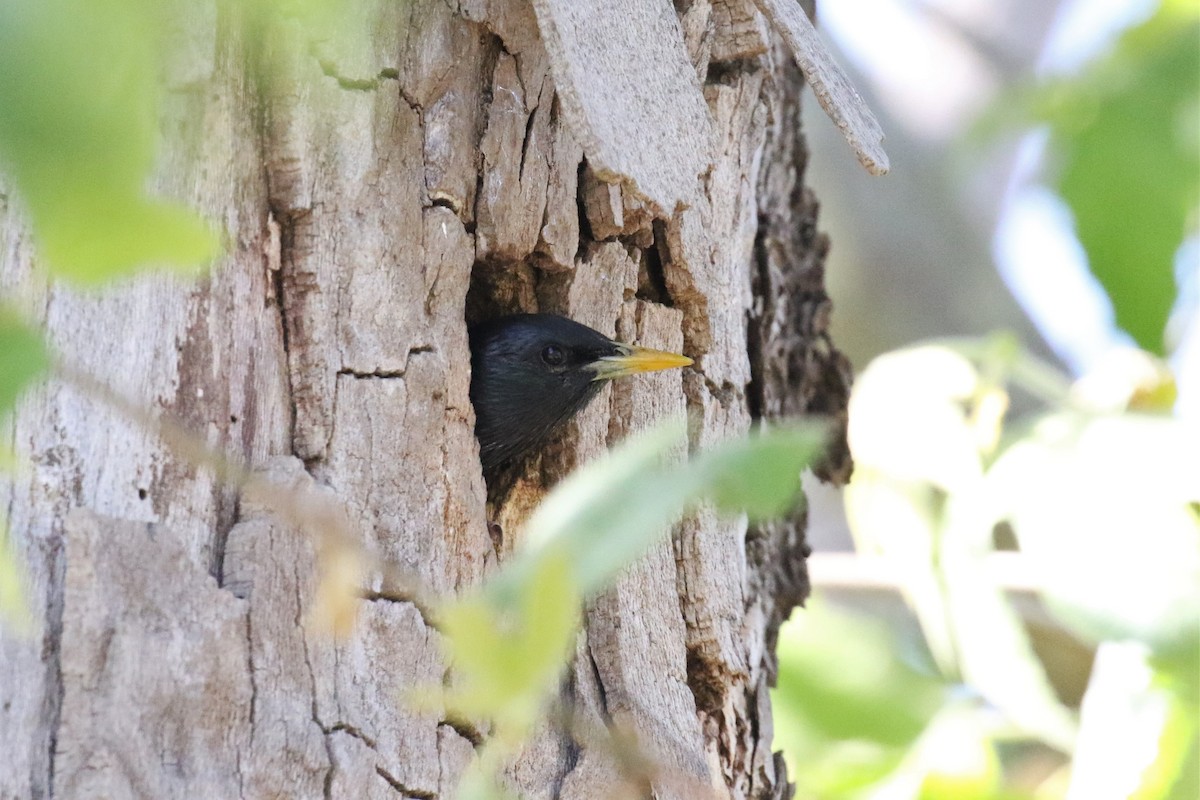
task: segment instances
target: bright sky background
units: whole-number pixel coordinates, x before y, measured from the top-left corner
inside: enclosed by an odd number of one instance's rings
[[[946,16],[981,27],[998,18],[1005,4],[990,0],[839,0],[820,5],[821,28],[875,83],[888,112],[917,135],[934,140],[949,140],[964,133],[999,88],[994,74],[983,59],[944,26],[932,21],[925,8],[932,5]],[[1017,163],[1004,190],[1004,200],[993,243],[993,253],[999,271],[1052,348],[1077,375],[1095,368],[1113,348],[1129,344],[1131,340],[1113,327],[1111,309],[1104,294],[1086,268],[1083,252],[1072,231],[1069,210],[1050,190],[1037,182],[1045,137],[1032,133],[1022,144]],[[1063,5],[1037,66],[1044,73],[1072,72],[1111,42],[1122,30],[1153,13],[1155,0],[1074,0]],[[1183,305],[1192,311],[1190,330],[1174,359],[1182,394],[1193,395],[1200,389],[1200,346],[1196,310],[1200,305],[1200,244],[1182,249],[1177,272],[1186,278]],[[860,24],[868,13],[877,24]]]

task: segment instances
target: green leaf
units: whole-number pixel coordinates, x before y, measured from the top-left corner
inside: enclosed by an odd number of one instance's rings
[[[98,282],[151,263],[188,267],[201,266],[218,253],[218,237],[198,216],[177,204],[159,202],[145,197],[144,186],[156,159],[163,38],[171,10],[149,0],[13,0],[0,4],[0,167],[12,180],[31,219],[43,261],[53,275],[81,282]]]
[[[512,597],[505,598],[487,590],[449,604],[440,611],[441,629],[458,675],[458,685],[447,695],[447,703],[459,714],[468,717],[486,717],[496,721],[496,737],[514,745],[531,729],[564,667],[578,629],[580,601],[572,581],[571,567],[563,557],[550,554],[540,559]]]
[[[796,613],[780,630],[778,652],[779,670],[777,684],[770,694],[775,718],[775,748],[782,748],[794,774],[811,796],[826,797],[857,796],[855,792],[892,772],[944,702],[947,692],[939,680],[918,672],[897,657],[898,645],[890,631],[880,622],[833,610],[827,604],[815,601]]]
[[[681,453],[687,429],[683,420],[677,418],[630,439],[614,451],[572,474],[545,499],[528,521],[522,540],[526,546],[500,581],[518,581],[545,553],[564,554],[573,566],[577,590],[584,598],[602,589],[664,533],[668,525],[680,515],[689,500],[698,494],[700,487],[695,474],[682,465],[670,469],[663,463],[673,450]]]
[[[778,650],[779,676],[772,697],[779,713],[801,718],[828,740],[862,739],[893,746],[905,746],[915,741],[944,700],[945,691],[940,681],[918,672],[897,657],[898,646],[889,630],[880,622],[834,610],[824,603],[816,602],[796,612],[780,630]]]
[[[918,750],[918,761],[923,774],[917,800],[1001,800],[1005,796],[1000,794],[1001,764],[983,716],[972,708],[960,706],[946,709],[931,726],[923,737]]]
[[[581,599],[573,582],[573,572],[565,556],[561,555],[543,558],[539,569],[525,585],[521,598],[521,612],[525,624],[524,637],[516,641],[525,668],[551,678],[559,672],[571,648],[575,633],[579,628]]]
[[[1077,231],[1092,270],[1112,300],[1118,325],[1130,334],[1142,349],[1162,354],[1164,329],[1175,298],[1174,258],[1196,213],[1200,186],[1200,150],[1196,146],[1200,90],[1200,15],[1167,2],[1150,20],[1126,33],[1110,57],[1092,66],[1078,81],[1055,94],[1061,100],[1050,115],[1053,149],[1059,161],[1058,189],[1074,213]]]
[[[1106,642],[1098,649],[1082,704],[1080,737],[1072,765],[1070,797],[1097,797],[1105,794],[1139,800],[1183,800],[1197,797],[1197,730],[1195,692],[1197,673],[1186,676],[1186,688],[1157,672],[1144,647],[1134,642]]]
[[[1040,419],[1031,436],[1013,445],[994,465],[988,476],[1001,513],[1012,522],[1022,550],[1037,573],[1054,577],[1045,586],[1046,605],[1078,635],[1096,641],[1131,638],[1145,643],[1164,656],[1194,647],[1200,618],[1200,515],[1200,455],[1195,448],[1196,434],[1193,425],[1179,419],[1132,414],[1092,416],[1065,412]]]
[[[36,223],[44,259],[56,276],[83,284],[97,284],[148,266],[168,266],[184,272],[198,271],[217,255],[220,243],[213,231],[193,212],[180,204],[148,201],[134,194],[114,191],[100,198],[55,198]],[[99,201],[89,205],[86,200]]]
[[[748,510],[757,516],[784,511],[798,490],[800,469],[819,451],[824,429],[813,425],[772,430],[723,444],[692,463],[682,462],[687,426],[678,418],[634,437],[611,454],[575,473],[556,489],[533,514],[522,537],[523,550],[481,591],[443,607],[437,617],[459,680],[443,697],[451,713],[467,717],[485,717],[494,720],[494,741],[505,751],[516,747],[531,730],[558,683],[579,629],[581,599],[602,589],[664,533],[689,503],[711,496],[724,511]],[[491,770],[481,770],[464,783],[468,795],[484,797],[492,794]]]
[[[16,554],[12,548],[6,520],[0,517],[0,620],[8,623],[12,630],[20,632],[28,630],[31,620],[26,600],[26,583],[24,574]]]
[[[678,461],[684,452],[686,425],[678,418],[633,438],[608,456],[578,471],[554,491],[533,514],[522,539],[525,548],[481,592],[450,604],[438,613],[448,648],[461,679],[446,700],[459,714],[494,718],[498,735],[514,742],[528,732],[557,681],[578,631],[580,600],[602,589],[667,530],[689,503],[713,496],[726,512],[747,509],[759,516],[784,510],[798,489],[800,468],[819,451],[824,429],[813,425],[772,430],[729,442],[691,463]]]
[[[1142,785],[1132,800],[1156,800],[1161,797],[1170,800],[1186,800],[1190,798],[1200,797],[1200,736],[1194,702],[1186,702],[1183,697],[1176,696],[1171,698],[1166,719],[1157,743],[1157,754],[1152,764],[1142,774]],[[1191,676],[1193,684],[1199,676],[1194,672]]]
[[[799,489],[801,469],[819,453],[826,434],[823,424],[814,423],[769,429],[726,442],[688,463],[679,463],[685,440],[685,422],[679,418],[632,438],[608,456],[584,467],[558,486],[529,519],[523,539],[527,546],[500,581],[517,581],[544,547],[564,553],[574,566],[578,591],[586,597],[602,589],[659,538],[690,504],[711,498],[724,513],[747,512],[758,518],[783,513],[795,499]]]
[[[0,306],[0,419],[13,409],[20,393],[49,368],[50,360],[47,349],[39,332],[25,324],[19,316],[10,309]]]
[[[0,422],[13,410],[21,392],[48,370],[50,363],[48,351],[39,332],[29,326],[12,310],[0,305]],[[20,564],[10,545],[6,520],[0,517],[0,616],[18,630],[25,629],[30,621],[25,600],[25,580]],[[0,445],[0,460],[8,461],[8,452]]]
[[[476,756],[463,774],[458,785],[449,796],[455,800],[519,800],[498,784],[497,777],[504,765],[505,750],[497,746],[496,740],[492,739],[476,750]]]
[[[695,466],[700,475],[704,493],[722,510],[731,513],[743,511],[755,519],[776,517],[786,512],[795,502],[800,490],[800,472],[821,453],[826,435],[824,429],[816,424],[759,431],[748,437],[730,441],[701,456]]]

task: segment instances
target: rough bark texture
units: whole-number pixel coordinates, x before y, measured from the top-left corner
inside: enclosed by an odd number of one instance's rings
[[[666,413],[694,415],[693,449],[745,431],[756,416],[843,411],[849,371],[829,341],[815,201],[801,184],[806,156],[797,121],[802,79],[749,0],[677,0],[674,15],[711,119],[713,151],[693,197],[673,210],[640,200],[611,163],[598,171],[566,120],[532,6],[520,0],[361,0],[351,12],[370,33],[368,47],[313,51],[283,22],[265,45],[247,46],[213,5],[195,3],[172,69],[160,190],[191,201],[226,230],[227,257],[201,284],[152,276],[88,297],[32,279],[34,249],[16,206],[0,204],[0,291],[19,292],[42,317],[59,352],[148,409],[177,416],[211,447],[246,461],[280,484],[337,500],[367,548],[444,592],[477,583],[497,566],[536,500],[566,471]],[[149,797],[448,798],[486,730],[404,704],[404,690],[449,680],[436,633],[416,607],[373,586],[352,636],[340,643],[311,635],[304,623],[315,587],[313,541],[97,400],[53,381],[27,396],[7,435],[27,469],[0,485],[0,497],[28,575],[33,631],[0,635],[0,798]],[[700,785],[720,798],[787,797],[780,758],[772,754],[769,697],[775,627],[807,592],[803,518],[757,529],[701,510],[593,603],[562,693],[581,721],[624,729],[660,767],[649,786],[628,779],[610,751],[547,723],[505,775],[515,793],[528,798],[696,797]],[[466,321],[516,309],[561,312],[620,339],[691,354],[698,367],[614,384],[555,443],[487,495],[472,434]],[[264,47],[290,63],[275,79],[249,81],[247,53]],[[838,455],[826,467],[834,477],[846,467]]]

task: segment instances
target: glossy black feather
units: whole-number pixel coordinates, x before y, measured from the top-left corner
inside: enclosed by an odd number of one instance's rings
[[[484,469],[490,470],[517,458],[546,441],[556,429],[594,398],[604,382],[595,380],[596,372],[587,366],[604,357],[619,354],[618,345],[597,331],[563,317],[544,314],[519,314],[485,322],[470,328],[472,376],[470,394],[477,418],[476,429]],[[561,363],[552,352],[548,360],[547,348],[559,348]]]

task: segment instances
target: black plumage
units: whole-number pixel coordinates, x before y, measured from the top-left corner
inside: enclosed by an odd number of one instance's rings
[[[554,431],[595,397],[606,380],[636,373],[692,364],[692,360],[684,356],[614,342],[599,332],[563,317],[545,314],[523,314],[499,318],[475,325],[470,330],[472,376],[470,395],[477,419],[476,432],[485,471],[513,461],[546,441]]]

